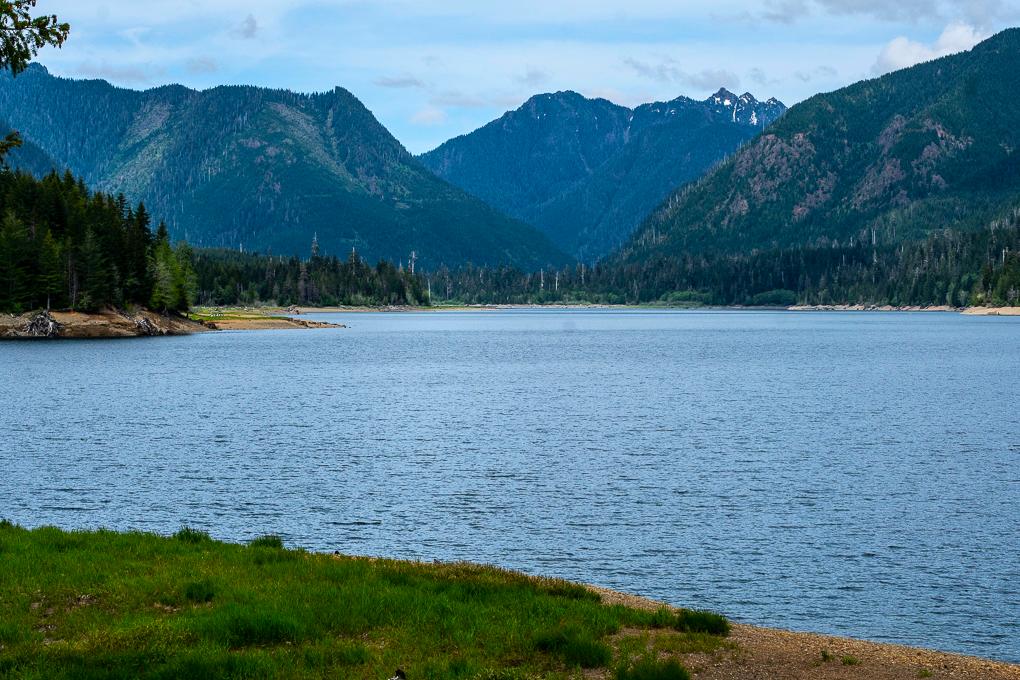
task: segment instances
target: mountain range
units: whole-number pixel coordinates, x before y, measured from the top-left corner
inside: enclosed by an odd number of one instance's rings
[[[68,167],[96,188],[146,202],[152,213],[166,218],[174,235],[200,245],[305,254],[316,233],[323,253],[343,255],[353,247],[367,257],[406,261],[413,250],[423,265],[510,264],[528,270],[602,258],[650,269],[664,259],[837,247],[866,242],[884,246],[922,238],[942,229],[978,230],[1020,206],[1020,101],[1011,94],[1020,84],[1020,29],[1009,29],[964,52],[816,96],[791,108],[722,90],[703,102],[685,98],[630,109],[570,92],[538,95],[520,108],[415,160],[352,94],[341,88],[314,96],[252,87],[221,87],[199,93],[176,85],[140,92],[115,88],[106,82],[57,79],[36,65],[15,79],[0,73],[0,130],[19,129],[26,142],[8,161],[37,173]]]
[[[696,178],[746,143],[784,114],[787,108],[774,98],[760,103],[751,93],[738,96],[723,89],[702,102],[685,97],[630,109],[602,99],[590,99],[571,91],[534,96],[518,109],[469,134],[453,139],[419,158],[433,172],[510,215],[539,228],[563,250],[585,261],[599,258],[626,241],[640,223],[677,187]]]
[[[812,98],[791,108],[775,125],[700,180],[676,191],[645,223],[620,257],[636,264],[706,252],[748,252],[803,246],[822,247],[867,242],[886,245],[919,238],[941,229],[976,230],[1010,213],[1020,202],[1020,102],[1013,94],[1020,86],[1020,29],[1010,29],[990,38],[968,52],[948,56]]]
[[[34,65],[16,78],[0,73],[0,111],[5,124],[19,131],[27,143],[10,160],[38,173],[50,163],[84,178],[94,188],[145,202],[151,213],[166,219],[172,235],[200,246],[240,248],[286,254],[306,254],[316,233],[323,253],[345,255],[354,249],[366,257],[406,261],[414,250],[423,266],[505,263],[531,268],[566,262],[568,258],[535,228],[510,218],[431,173],[412,157],[352,94],[343,89],[309,95],[252,87],[220,87],[200,92],[180,86],[166,86],[142,92],[117,88],[104,81],[81,81],[54,77],[42,66]]]

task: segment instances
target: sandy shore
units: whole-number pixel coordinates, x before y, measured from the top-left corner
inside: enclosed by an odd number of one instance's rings
[[[985,680],[1020,680],[1020,666],[960,655],[888,644],[806,633],[801,633],[737,624],[733,624],[729,648],[710,654],[681,654],[679,659],[698,680],[871,680],[913,680],[919,678],[943,678]],[[602,596],[604,602],[645,609],[657,609],[665,605],[652,600],[592,586],[587,586]],[[607,673],[591,673],[590,678],[609,678]]]
[[[963,314],[969,315],[990,316],[1020,316],[1020,307],[999,307],[995,308],[989,307],[974,307],[963,310]]]

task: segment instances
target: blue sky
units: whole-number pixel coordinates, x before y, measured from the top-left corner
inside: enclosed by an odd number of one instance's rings
[[[103,78],[136,90],[173,82],[201,89],[221,84],[251,84],[318,92],[340,85],[354,92],[411,152],[423,152],[454,136],[469,132],[538,93],[569,89],[629,106],[684,95],[703,98],[723,86],[740,93],[748,91],[763,99],[773,95],[790,104],[817,93],[937,56],[963,50],[1004,27],[1020,23],[1020,0],[716,0],[698,3],[675,0],[289,0],[39,0],[38,12],[54,12],[72,24],[72,38],[61,51],[46,50],[38,59],[59,76]]]

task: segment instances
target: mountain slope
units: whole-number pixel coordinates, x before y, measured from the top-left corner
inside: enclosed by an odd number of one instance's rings
[[[967,51],[812,98],[794,107],[766,133],[700,181],[677,192],[643,226],[623,255],[636,263],[657,255],[674,256],[705,251],[747,252],[757,249],[866,240],[886,244],[919,237],[940,228],[976,229],[1005,212],[1020,199],[1020,102],[1010,94],[1020,85],[1020,30],[1010,29]]]
[[[355,248],[365,257],[405,260],[414,249],[424,264],[511,263],[527,268],[565,261],[565,257],[535,229],[511,219],[425,170],[351,93],[341,88],[328,93],[308,95],[250,87],[221,87],[199,93],[176,85],[140,92],[115,88],[102,81],[76,81],[53,77],[36,65],[12,81],[8,73],[0,76],[0,107],[8,123],[55,160],[103,191],[125,193],[132,201],[144,200],[152,213],[165,217],[175,238],[186,238],[195,245],[267,250],[282,254],[306,253],[316,232],[323,252],[342,255]]]
[[[33,143],[22,140],[22,145],[11,150],[2,161],[11,169],[22,170],[37,176],[42,176],[58,169],[58,164],[47,154]],[[6,137],[9,133],[13,131],[11,127],[0,122],[0,138]]]
[[[559,247],[584,259],[598,258],[625,240],[640,223],[676,186],[695,179],[785,112],[785,106],[774,100],[759,103],[752,95],[737,96],[722,89],[703,103],[682,97],[670,102],[644,105],[632,110],[601,99],[588,99],[572,91],[535,96],[518,109],[468,135],[458,137],[419,158],[433,172],[513,216],[541,228]]]

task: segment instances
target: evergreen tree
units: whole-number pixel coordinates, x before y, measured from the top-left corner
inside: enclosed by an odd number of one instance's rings
[[[157,238],[152,257],[153,267],[153,287],[150,302],[150,307],[155,310],[166,313],[177,308],[181,297],[179,284],[180,278],[178,260],[167,239],[163,238]]]
[[[11,210],[4,215],[0,229],[0,308],[18,313],[24,310],[30,289],[28,253],[29,243],[27,229]]]
[[[176,264],[176,275],[175,286],[176,298],[173,310],[179,312],[186,312],[194,302],[197,296],[198,284],[197,274],[194,269],[193,262],[194,256],[193,251],[187,243],[181,242],[177,247],[175,252]]]
[[[80,257],[81,267],[79,271],[85,293],[81,297],[79,303],[80,308],[86,311],[93,311],[115,303],[113,273],[110,266],[110,261],[95,230],[90,227],[86,229],[85,239],[80,250]]]
[[[40,292],[46,296],[46,309],[50,310],[55,299],[59,303],[65,287],[65,280],[64,265],[60,246],[54,238],[51,232],[47,229],[41,245],[39,266],[40,270],[38,285]]]

